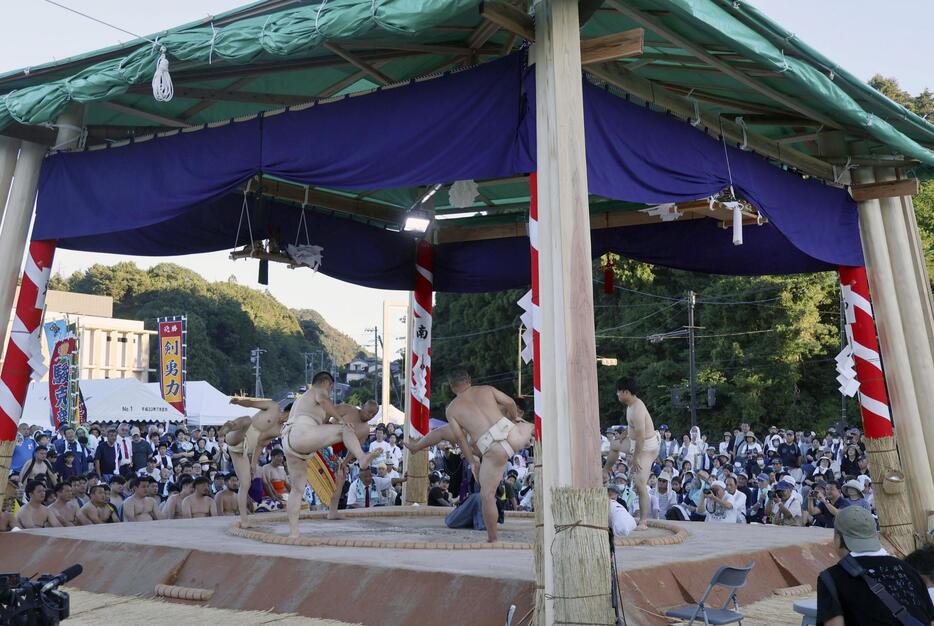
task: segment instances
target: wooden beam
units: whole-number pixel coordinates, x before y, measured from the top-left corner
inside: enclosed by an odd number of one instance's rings
[[[360,70],[351,74],[321,91],[316,97],[324,99],[332,97],[341,91],[368,77],[370,73],[364,70]],[[378,68],[388,62],[386,61],[377,61],[372,64],[373,68]]]
[[[198,103],[187,109],[178,116],[181,119],[186,121],[210,107],[214,105],[218,101],[211,99],[206,99]],[[237,79],[225,89],[229,91],[235,91],[247,85],[259,77],[250,76]]]
[[[735,80],[782,105],[800,114],[817,121],[829,128],[838,128],[842,125],[837,121],[827,116],[791,97],[785,95],[751,78],[732,66],[718,58],[699,45],[695,44],[662,25],[641,11],[620,0],[607,0],[608,4],[640,25],[653,31],[667,40],[721,71]]]
[[[440,221],[436,233],[436,243],[449,243],[517,237],[524,237],[528,235],[527,225],[526,221],[504,224],[496,224],[480,226],[459,226],[450,222]],[[663,223],[660,218],[643,210],[596,212],[590,214],[590,226],[592,230],[659,224]],[[732,224],[732,211],[717,201],[714,211],[709,211],[709,203],[705,200],[680,203],[675,207],[683,214],[675,221],[682,222],[704,219],[714,219],[723,224]],[[767,223],[767,219],[747,209],[743,214],[743,224],[748,225]]]
[[[106,108],[165,126],[176,128],[182,128],[190,126],[186,121],[141,110],[113,101],[100,101],[93,104]]]
[[[808,133],[804,133],[783,137],[777,138],[777,142],[783,144],[791,144],[808,142],[817,140],[821,133],[819,132],[810,132]]]
[[[919,194],[919,181],[915,178],[908,179],[859,184],[854,184],[849,187],[851,197],[858,202],[888,198],[893,198],[905,196],[913,196]]]
[[[483,2],[480,7],[480,16],[506,31],[531,42],[535,41],[535,32],[532,18],[524,11],[511,5],[500,2]]]
[[[767,106],[715,95],[679,84],[670,83],[662,81],[655,81],[655,84],[678,94],[686,95],[690,93],[692,98],[699,101],[721,106],[731,107],[743,113],[749,112],[773,116],[786,115],[782,110]],[[804,118],[795,118],[804,120],[809,123],[811,121]]]
[[[347,51],[335,43],[329,42],[325,42],[324,47],[333,53],[342,58],[359,69],[366,72],[377,81],[384,85],[388,85],[392,83],[392,79],[381,72],[370,63]]]
[[[30,142],[38,144],[50,146],[55,145],[56,129],[42,126],[32,125],[25,125],[15,122],[13,122],[0,130],[0,135]]]
[[[309,188],[307,194],[307,201],[309,205],[331,210],[353,216],[390,223],[400,223],[405,211],[393,207],[369,201],[339,195],[313,188]],[[274,180],[264,179],[262,183],[262,189],[264,194],[272,197],[299,203],[305,202],[306,196],[306,188],[301,185]]]
[[[215,62],[214,68],[201,67],[194,69],[173,73],[173,80],[176,86],[186,82],[196,82],[234,77],[239,78],[250,76],[260,76],[301,70],[340,67],[351,64],[345,59],[335,55],[326,55],[310,58],[298,59],[291,61],[261,63],[237,66],[231,65],[224,67]],[[425,53],[398,51],[377,51],[372,53],[354,55],[359,59],[371,64],[375,61],[387,61],[424,56]]]
[[[587,39],[581,41],[581,62],[583,66],[623,58],[642,55],[644,48],[644,29],[637,28],[606,36]]]
[[[284,106],[302,104],[307,103],[315,98],[311,95],[300,95],[267,93],[240,91],[234,84],[229,87],[218,89],[211,89],[180,86],[174,88],[175,97],[204,100],[258,104],[263,104]],[[151,87],[147,85],[136,85],[129,88],[128,93],[146,95],[152,92]]]
[[[587,71],[647,102],[655,104],[670,111],[683,119],[690,119],[694,116],[693,104],[687,99],[647,79],[619,68],[618,64],[590,65]],[[753,132],[747,131],[747,146],[753,151],[787,164],[809,174],[825,180],[834,180],[833,167],[828,163]],[[728,141],[741,142],[743,138],[743,131],[735,122],[701,110],[702,121],[709,134],[718,137],[721,124]]]

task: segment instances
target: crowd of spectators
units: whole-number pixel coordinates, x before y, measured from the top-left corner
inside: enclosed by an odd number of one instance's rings
[[[21,424],[0,527],[81,524],[235,514],[239,484],[222,441],[218,441],[215,428],[166,431],[163,425],[126,425],[65,427],[58,434]],[[680,438],[662,423],[660,451],[649,478],[650,518],[715,522],[833,527],[834,515],[846,506],[860,506],[874,513],[872,484],[859,429],[829,430],[822,434],[770,427],[761,438],[745,424],[714,443],[696,427]],[[351,464],[343,475],[341,509],[399,505],[405,478],[400,428],[377,426],[366,447],[383,450],[372,467],[361,468]],[[429,506],[453,507],[465,501],[477,488],[468,464],[453,445],[443,441],[429,450]],[[257,476],[249,487],[251,510],[264,511],[281,508],[291,487],[282,451],[276,440],[260,453]],[[520,450],[507,465],[497,496],[501,510],[532,511],[534,488],[532,449]],[[623,510],[637,514],[639,501],[629,478],[626,450],[622,450],[617,463],[605,467],[609,498]],[[625,426],[609,427],[602,441],[604,454],[619,448]],[[326,504],[308,487],[305,498],[311,508],[325,508]],[[39,504],[52,514],[38,512]]]
[[[858,428],[838,429],[831,427],[821,434],[771,426],[761,438],[745,423],[737,430],[724,432],[720,441],[710,439],[696,426],[679,438],[663,423],[659,428],[661,443],[648,480],[651,518],[722,523],[751,523],[832,528],[837,511],[849,506],[861,506],[875,515],[873,491],[862,434]],[[624,449],[617,462],[604,470],[609,484],[618,493],[620,503],[634,514],[638,509],[637,496],[628,477],[628,466]],[[618,450],[625,427],[610,427],[604,439],[604,451]]]

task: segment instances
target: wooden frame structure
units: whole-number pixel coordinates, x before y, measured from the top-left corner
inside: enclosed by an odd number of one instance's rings
[[[934,510],[934,311],[910,201],[918,181],[905,179],[904,170],[920,163],[894,150],[865,150],[874,139],[865,129],[838,119],[774,86],[786,79],[782,69],[768,66],[736,46],[705,42],[701,33],[688,37],[671,23],[679,16],[648,1],[605,0],[582,33],[577,4],[566,0],[511,1],[481,3],[473,19],[434,27],[428,40],[414,42],[403,39],[327,41],[312,56],[244,63],[180,64],[171,70],[177,98],[185,108],[171,111],[150,100],[145,84],[68,112],[59,119],[59,129],[12,124],[0,131],[0,193],[9,198],[0,239],[0,311],[9,316],[34,203],[39,167],[48,147],[66,148],[73,142],[100,145],[218,121],[231,104],[252,106],[252,112],[329,98],[374,86],[385,86],[496,58],[528,46],[537,77],[539,243],[548,253],[541,263],[542,360],[544,445],[544,610],[539,623],[565,622],[575,611],[577,622],[606,619],[606,606],[590,602],[583,621],[565,578],[587,580],[601,577],[605,554],[588,554],[557,576],[552,548],[559,534],[554,514],[574,493],[591,502],[600,485],[590,246],[590,229],[651,223],[660,219],[636,208],[601,210],[601,200],[588,195],[584,144],[581,69],[590,80],[617,88],[639,103],[671,114],[786,167],[837,185],[849,184],[849,168],[858,166],[851,192],[859,207],[865,252],[875,298],[884,300],[877,313],[888,384],[899,419],[898,440],[906,469],[918,475],[911,485],[917,532],[923,532],[926,511]],[[524,183],[523,179],[480,181],[479,201],[465,212],[485,212],[503,221],[492,224],[467,218],[440,222],[432,237],[443,242],[527,236],[525,198],[496,200],[496,187]],[[379,225],[398,223],[405,209],[370,192],[349,193],[265,179],[260,193]],[[118,57],[149,42],[135,42],[124,47],[20,74],[0,75],[0,95],[35,82],[69,76],[88,64]],[[680,203],[681,219],[714,219],[726,225],[733,216],[721,202]],[[199,26],[218,26],[279,11],[291,3],[276,0],[258,3]],[[281,84],[302,71],[330,76],[313,90],[283,92]],[[843,149],[828,151],[820,148],[828,133],[836,133]],[[741,216],[744,224],[762,223],[762,217],[747,207]],[[285,260],[250,247],[233,254]],[[573,554],[574,534],[561,539],[563,554]],[[918,145],[934,149],[934,139],[918,136]],[[231,81],[224,87],[204,87],[203,81]],[[795,61],[809,61],[801,51],[788,50]],[[914,122],[894,120],[890,122],[907,128]],[[83,127],[82,137],[67,129]],[[750,20],[735,7],[737,19]],[[438,206],[438,214],[454,209]]]

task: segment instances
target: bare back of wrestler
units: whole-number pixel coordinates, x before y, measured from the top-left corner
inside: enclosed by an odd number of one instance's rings
[[[308,461],[317,451],[340,442],[344,444],[350,454],[359,461],[361,466],[368,466],[371,459],[378,451],[368,455],[363,452],[355,427],[345,421],[341,411],[328,399],[334,382],[329,372],[320,372],[313,377],[309,390],[294,402],[288,420],[282,430],[282,443],[288,466],[291,484],[291,491],[286,505],[289,521],[290,537],[295,538],[299,537],[298,523],[299,511],[307,480]],[[329,416],[335,418],[339,423],[328,423]]]
[[[229,421],[220,428],[219,435],[225,442],[241,488],[236,495],[237,508],[240,516],[240,527],[245,528],[249,527],[248,514],[248,492],[253,476],[255,476],[259,455],[253,452],[263,449],[268,442],[280,436],[282,425],[289,417],[289,413],[281,410],[277,402],[273,400],[241,397],[232,397],[229,403],[259,410],[252,417],[246,416]]]
[[[457,367],[450,371],[448,378],[449,385],[456,397],[449,405],[446,412],[449,424],[464,454],[470,462],[480,484],[483,516],[488,535],[488,542],[495,542],[497,538],[497,522],[498,514],[495,498],[496,489],[502,479],[507,461],[518,451],[527,446],[534,433],[534,425],[519,419],[516,405],[512,398],[491,386],[472,386],[469,374],[465,369]],[[476,459],[474,453],[465,436],[466,431],[481,452],[481,460]]]

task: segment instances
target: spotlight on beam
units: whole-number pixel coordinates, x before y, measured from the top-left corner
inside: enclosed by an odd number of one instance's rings
[[[422,233],[426,232],[432,220],[432,215],[429,211],[415,209],[407,213],[403,229],[407,231]]]

